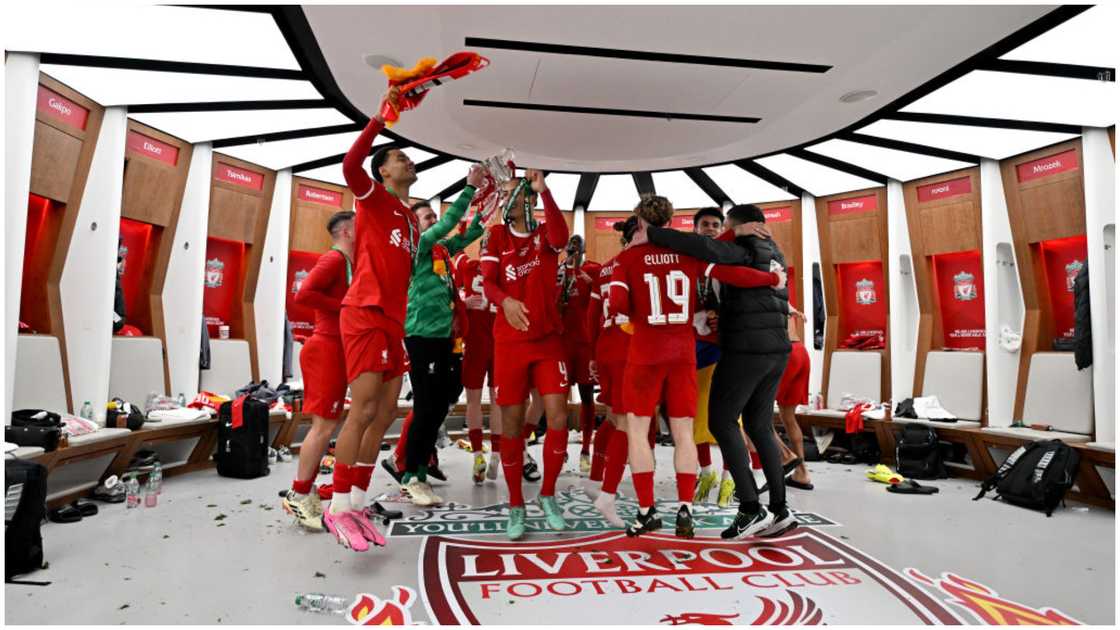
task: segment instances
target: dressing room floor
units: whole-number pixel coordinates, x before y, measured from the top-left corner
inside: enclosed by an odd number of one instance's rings
[[[52,581],[48,587],[5,585],[7,624],[302,624],[347,623],[344,617],[300,611],[292,603],[297,592],[325,592],[353,600],[362,593],[372,596],[352,610],[359,621],[377,614],[394,621],[571,624],[597,623],[666,624],[713,622],[752,623],[971,623],[1068,618],[1091,624],[1114,624],[1114,514],[1074,503],[1050,517],[990,500],[971,501],[977,484],[963,479],[929,483],[941,489],[933,496],[894,495],[863,477],[864,467],[811,463],[815,491],[790,490],[790,502],[807,524],[783,538],[764,542],[720,543],[717,529],[703,529],[693,541],[679,541],[670,535],[629,539],[610,529],[589,504],[573,471],[580,447],[571,444],[568,471],[560,478],[560,503],[580,532],[530,534],[520,545],[509,545],[500,529],[503,491],[501,480],[476,487],[469,482],[470,455],[453,447],[440,453],[444,470],[458,483],[434,486],[453,506],[425,513],[401,502],[408,521],[395,523],[387,547],[360,554],[345,551],[327,534],[304,534],[283,512],[276,492],[290,482],[295,462],[276,464],[269,477],[248,481],[223,479],[212,470],[168,479],[158,508],[126,510],[124,506],[100,504],[100,514],[76,524],[46,524],[43,531],[49,568],[25,579]],[[657,448],[659,498],[672,498],[671,448]],[[385,493],[399,501],[399,493],[378,467],[370,494]],[[709,507],[696,513],[707,524],[725,523],[732,513]],[[540,484],[526,484],[526,497],[532,501]],[[539,462],[540,445],[529,448]],[[628,481],[621,493],[633,496]]]

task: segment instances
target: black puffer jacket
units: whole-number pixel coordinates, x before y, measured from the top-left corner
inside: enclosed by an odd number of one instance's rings
[[[1088,266],[1086,263],[1075,278],[1074,287],[1074,304],[1075,316],[1074,339],[1075,345],[1074,349],[1076,366],[1081,370],[1092,365],[1093,358]]]
[[[752,354],[788,354],[791,349],[787,325],[789,309],[787,289],[777,290],[770,287],[741,288],[723,284],[720,293],[720,319],[719,324],[720,346],[723,351]],[[737,237],[734,243],[716,240],[702,236],[670,229],[650,227],[647,232],[650,242],[708,262],[720,264],[743,265],[769,272],[771,259],[786,267],[784,259],[775,241],[753,237]]]

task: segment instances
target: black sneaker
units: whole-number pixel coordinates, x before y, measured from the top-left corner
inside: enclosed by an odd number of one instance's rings
[[[721,534],[721,538],[725,540],[738,539],[744,539],[755,535],[771,526],[773,522],[773,516],[764,508],[760,508],[759,512],[755,514],[746,514],[742,512],[738,512],[732,524],[725,530]]]
[[[773,521],[771,525],[758,532],[756,535],[761,538],[770,538],[780,536],[794,529],[798,526],[798,522],[794,514],[786,506],[778,510],[772,512],[773,516]]]
[[[678,537],[692,539],[695,535],[693,518],[688,506],[682,506],[678,510],[676,517],[676,526],[675,535]]]
[[[427,476],[438,480],[442,482],[447,482],[447,477],[445,473],[436,465],[430,465],[427,471]]]
[[[523,465],[523,476],[526,481],[531,482],[538,482],[542,477],[537,464],[535,461],[530,455],[526,454],[526,459]]]
[[[400,484],[403,477],[404,472],[398,472],[391,460],[394,458],[388,457],[381,460],[381,467],[386,470],[397,483]]]
[[[635,521],[626,528],[626,534],[631,537],[637,536],[660,529],[662,525],[661,519],[656,515],[655,508],[651,506],[644,515],[639,511],[636,515]]]
[[[367,516],[371,515],[388,520],[394,520],[403,518],[403,512],[386,508],[379,502],[375,501],[372,505],[366,508]]]

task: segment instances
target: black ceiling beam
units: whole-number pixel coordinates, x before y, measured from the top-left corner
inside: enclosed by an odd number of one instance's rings
[[[1115,82],[1116,68],[1106,67],[1019,60],[997,59],[982,62],[977,65],[975,70],[1067,78],[1109,82]]]
[[[345,124],[313,128],[276,132],[227,138],[216,140],[211,143],[213,148],[220,148],[265,142],[273,142],[323,136],[341,133],[359,131],[363,129],[363,125],[356,123],[345,123]]]
[[[982,158],[977,155],[898,140],[856,133],[848,133],[840,136],[839,139],[847,141],[933,157],[979,164]]]
[[[804,189],[773,171],[758,163],[751,160],[741,160],[733,163],[738,167],[760,179],[799,198],[805,193]]]
[[[585,173],[581,175],[573,202],[573,210],[578,207],[582,207],[586,211],[594,194],[599,178],[599,174],[595,173]]]
[[[300,172],[331,165],[341,163],[345,157],[347,153],[341,153],[324,157],[294,165],[290,167],[293,173]],[[371,156],[379,150],[385,147],[401,147],[401,143],[397,142],[390,142],[377,145],[371,148],[367,156]]]
[[[793,149],[789,154],[802,159],[858,177],[866,179],[885,185],[889,178],[882,174],[853,164],[804,149]]]
[[[915,112],[897,112],[883,116],[887,119],[914,122],[956,125],[1031,131],[1078,134],[1082,132],[1081,126],[1069,124],[984,117]]]
[[[511,102],[473,99],[465,99],[461,102],[464,106],[564,113],[602,115],[648,118],[668,120],[687,120],[709,122],[741,123],[750,124],[759,122],[761,118],[735,116],[670,112],[608,108]]]
[[[49,64],[163,72],[202,74],[274,79],[303,80],[310,79],[300,70],[233,65],[115,57],[107,56],[44,52],[39,54],[40,64]]]
[[[439,155],[424,161],[416,165],[416,173],[420,173],[432,168],[445,164],[454,160],[455,158],[449,155]]]
[[[813,73],[825,73],[833,67],[828,65],[778,61],[721,57],[593,47],[473,37],[465,37],[465,46],[475,48],[488,48],[540,53],[573,55],[632,60],[757,69]]]
[[[212,112],[309,109],[320,108],[331,108],[331,104],[325,100],[319,99],[305,99],[299,100],[230,101],[184,103],[158,103],[131,105],[127,106],[129,113],[167,113],[190,112]]]
[[[639,172],[631,174],[636,188],[638,191],[639,195],[656,195],[656,189],[650,172]]]
[[[438,198],[442,201],[447,200],[452,195],[462,190],[466,185],[466,177],[464,177],[444,189],[435,195],[429,197],[429,200]]]
[[[726,203],[731,203],[732,201],[728,195],[704,172],[699,168],[684,169],[684,173],[714,201],[716,205],[721,207]]]

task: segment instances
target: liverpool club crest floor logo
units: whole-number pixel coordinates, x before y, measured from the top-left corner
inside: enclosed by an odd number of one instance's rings
[[[441,507],[425,510],[405,520],[393,521],[389,530],[390,537],[445,535],[485,535],[504,534],[509,507],[507,503],[478,507],[449,503]],[[556,498],[571,533],[582,533],[616,531],[595,508],[590,498],[579,489],[557,492]],[[723,530],[730,525],[735,515],[735,509],[723,509],[711,504],[693,506],[693,513],[697,529]],[[526,529],[531,534],[539,532],[555,534],[547,525],[542,510],[534,503],[529,503],[527,507]],[[800,526],[832,526],[838,524],[813,513],[797,512]],[[617,502],[619,514],[626,518],[637,511],[637,502],[632,498],[620,497]],[[677,501],[658,502],[658,511],[664,514],[676,512]]]
[[[431,621],[440,624],[536,624],[561,621],[566,624],[682,625],[692,623],[735,624],[958,624],[962,621],[941,602],[889,567],[827,535],[812,529],[799,529],[789,536],[763,541],[726,541],[710,538],[683,539],[657,534],[632,538],[619,531],[550,541],[501,542],[434,535],[425,539],[421,549],[420,580]]]

